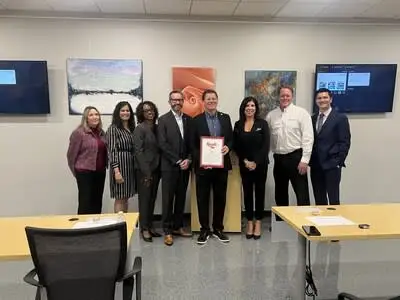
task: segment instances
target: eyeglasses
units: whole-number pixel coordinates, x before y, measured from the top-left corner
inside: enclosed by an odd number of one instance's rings
[[[182,98],[178,99],[170,99],[171,102],[181,102],[185,100]]]

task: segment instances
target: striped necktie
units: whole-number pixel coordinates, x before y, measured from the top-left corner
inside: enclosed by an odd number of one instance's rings
[[[319,133],[322,127],[324,118],[326,116],[322,113],[321,113],[318,118],[317,125],[317,129],[316,127],[317,133]]]

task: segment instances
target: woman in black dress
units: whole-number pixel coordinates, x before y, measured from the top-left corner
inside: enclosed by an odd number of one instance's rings
[[[147,242],[152,242],[152,237],[159,237],[162,235],[154,231],[153,226],[153,217],[154,209],[160,178],[160,150],[158,144],[156,132],[157,132],[156,122],[158,117],[158,110],[154,103],[148,101],[144,101],[137,106],[136,113],[138,124],[134,132],[134,141],[135,163],[136,176],[138,189],[139,205],[139,221],[142,237]]]
[[[111,198],[115,198],[114,209],[115,213],[120,211],[127,212],[128,210],[128,199],[135,195],[135,183],[134,160],[133,134],[135,127],[135,123],[134,116],[131,105],[127,101],[122,101],[116,105],[113,113],[112,122],[106,133],[106,138],[110,164],[110,194]]]
[[[261,221],[264,213],[265,187],[269,160],[268,156],[270,144],[270,135],[268,123],[259,117],[259,108],[257,100],[253,97],[246,97],[242,102],[239,110],[240,120],[235,123],[234,130],[234,149],[238,156],[243,189],[245,209],[247,221],[246,237],[249,238],[259,239],[261,235]],[[253,192],[255,195],[255,212],[254,209],[254,201]]]

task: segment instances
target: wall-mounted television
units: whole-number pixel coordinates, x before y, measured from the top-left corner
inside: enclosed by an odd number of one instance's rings
[[[347,113],[379,113],[392,112],[396,80],[397,68],[397,64],[317,64],[315,75],[315,91],[321,88],[326,88],[332,91],[333,95],[333,106],[337,111]],[[314,100],[314,113],[317,109]]]
[[[39,114],[41,115],[50,113],[50,107],[48,83],[48,78],[47,61],[10,61],[0,60],[0,114]]]

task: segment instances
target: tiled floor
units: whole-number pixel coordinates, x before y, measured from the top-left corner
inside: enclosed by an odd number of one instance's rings
[[[286,300],[292,287],[291,280],[296,262],[296,243],[287,239],[280,240],[275,235],[272,243],[271,236],[266,227],[260,240],[248,240],[240,234],[231,234],[231,243],[225,244],[211,238],[205,246],[198,246],[195,242],[195,238],[176,238],[173,247],[164,246],[162,238],[155,239],[153,243],[145,243],[135,234],[131,250],[132,255],[141,255],[144,261],[143,272],[143,300],[188,300],[192,299],[241,300],[253,299],[266,300]],[[335,299],[340,290],[355,293],[368,299],[386,299],[391,295],[400,294],[400,241],[366,241],[364,242],[344,242],[312,245],[313,271],[317,286],[320,293],[318,299]],[[0,266],[0,300],[11,300],[34,299],[34,290],[23,283],[21,278],[31,267],[30,262],[2,262]]]

